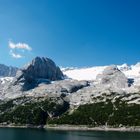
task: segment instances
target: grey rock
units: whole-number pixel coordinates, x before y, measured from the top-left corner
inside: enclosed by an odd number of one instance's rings
[[[22,84],[23,90],[27,90],[33,88],[34,88],[34,86],[42,81],[48,82],[48,84],[50,80],[51,81],[62,80],[63,78],[63,74],[58,66],[56,66],[56,65],[51,59],[42,57],[43,58],[37,57],[36,58],[32,60],[32,62],[27,65],[23,68],[18,71],[15,79],[14,80],[14,85],[20,84],[21,86]]]
[[[37,87],[33,90],[32,95],[36,95],[40,96],[41,95],[56,94],[60,95],[63,94],[61,95],[66,95],[76,92],[81,89],[85,87],[89,86],[89,83],[86,81],[68,80],[60,80],[62,81],[57,81],[51,84],[42,84]]]
[[[2,85],[0,83],[0,99],[9,98],[13,99],[14,98],[25,96],[40,97],[48,96],[52,96],[56,97],[56,96],[60,97],[65,97],[70,94],[72,94],[80,90],[81,90],[86,87],[90,85],[89,84],[87,81],[67,80],[59,80],[61,81],[56,81],[49,84],[43,83],[42,83],[35,87],[29,90],[23,91],[22,88],[24,86],[20,83],[15,85],[11,85],[10,82],[8,82]]]
[[[120,88],[124,88],[128,87],[128,80],[126,76],[116,67],[118,66],[113,65],[111,66],[110,66],[106,68],[105,69],[102,74],[98,75],[97,74],[96,80],[99,81],[99,84],[103,85],[101,86],[105,85],[111,87]]]

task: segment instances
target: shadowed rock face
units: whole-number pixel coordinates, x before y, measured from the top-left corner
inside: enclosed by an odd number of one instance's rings
[[[120,88],[124,88],[128,87],[128,80],[126,76],[116,67],[118,66],[113,65],[108,67],[103,71],[103,73],[97,76],[97,80],[100,81],[101,86],[102,85],[106,85],[111,87]]]
[[[62,80],[63,78],[63,74],[58,66],[56,66],[56,65],[51,59],[42,57],[43,58],[37,57],[30,62],[32,63],[30,63],[22,69],[18,71],[15,79],[14,84],[22,83],[24,88],[25,85],[25,89],[27,88],[28,90],[28,86],[30,87],[35,86],[33,85],[38,83],[36,82],[43,80],[41,81],[46,81],[43,79],[47,79],[48,83],[50,81]]]
[[[12,77],[16,76],[16,71],[17,73],[18,68],[4,65],[2,64],[0,64],[0,76],[3,77]]]

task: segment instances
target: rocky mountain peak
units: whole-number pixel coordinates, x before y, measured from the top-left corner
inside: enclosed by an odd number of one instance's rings
[[[43,80],[41,81],[45,81],[46,80],[47,82],[50,81],[62,80],[63,78],[63,74],[58,66],[56,66],[56,65],[51,59],[43,57],[37,57],[35,58],[30,62],[32,63],[30,63],[23,68],[18,71],[14,82],[15,84],[20,83],[22,83],[24,85],[28,84],[26,85],[37,83],[37,82]]]

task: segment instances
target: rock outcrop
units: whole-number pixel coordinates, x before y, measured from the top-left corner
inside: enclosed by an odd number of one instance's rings
[[[119,88],[122,89],[120,88],[124,88],[128,87],[128,80],[126,76],[116,67],[118,66],[113,65],[111,66],[110,66],[106,68],[105,69],[102,74],[97,75],[97,76],[96,80],[99,81],[99,84],[111,87]]]
[[[31,93],[34,95],[39,95],[37,96],[44,95],[42,96],[47,95],[55,94],[62,95],[60,94],[66,95],[74,93],[81,89],[82,89],[89,86],[89,83],[86,81],[69,80],[68,80],[60,80],[62,81],[57,81],[51,84],[42,84],[35,88],[33,92]]]

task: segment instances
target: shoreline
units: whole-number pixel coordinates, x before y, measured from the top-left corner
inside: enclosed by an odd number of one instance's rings
[[[30,125],[14,125],[10,124],[8,125],[0,125],[0,128],[20,128],[27,129],[25,128],[38,129],[53,130],[68,131],[102,131],[109,132],[113,131],[116,132],[114,131],[119,132],[140,132],[140,126],[135,126],[127,127],[123,126],[125,127],[116,127],[106,126],[92,127],[84,125],[42,125],[38,126]]]
[[[55,126],[51,125],[48,125],[44,128],[47,130],[59,130],[70,131],[68,130],[73,131],[104,131],[108,132],[110,131],[125,132],[140,132],[140,126],[123,127],[115,127],[103,126],[95,127],[91,127],[84,125],[53,125]]]
[[[0,125],[0,128],[26,128],[24,129],[29,128],[42,129],[46,128],[45,127],[44,125],[34,126],[36,125],[14,125],[10,124],[8,125]]]

